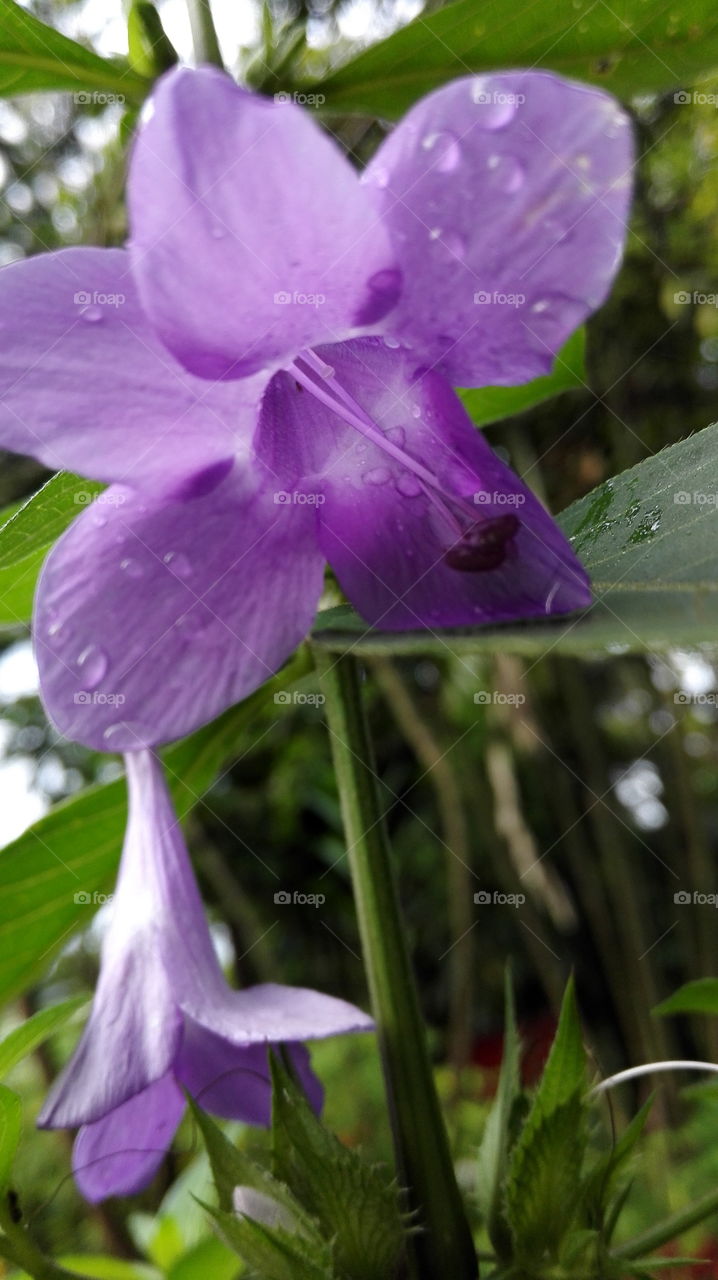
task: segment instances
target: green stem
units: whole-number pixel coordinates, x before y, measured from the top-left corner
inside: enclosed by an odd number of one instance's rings
[[[190,21],[194,54],[198,63],[205,64],[213,64],[224,70],[224,66],[212,13],[210,0],[187,0],[188,12]]]
[[[437,1276],[451,1276],[453,1280],[472,1280],[477,1274],[477,1260],[456,1179],[428,1053],[425,1034],[403,928],[385,828],[381,816],[373,754],[361,697],[359,670],[353,657],[334,658],[317,651],[315,656],[326,699],[326,711],[346,837],[365,964],[387,1088],[399,1176],[421,1231],[408,1235],[410,1273],[418,1280],[436,1280]]]
[[[613,1259],[626,1260],[640,1257],[650,1253],[683,1234],[718,1210],[718,1190],[714,1189],[692,1205],[677,1212],[650,1229],[619,1246],[610,1252]]]
[[[29,1236],[26,1229],[14,1220],[5,1193],[0,1198],[0,1226],[4,1234],[0,1235],[0,1255],[36,1280],[82,1280],[76,1273],[68,1271],[43,1255]]]

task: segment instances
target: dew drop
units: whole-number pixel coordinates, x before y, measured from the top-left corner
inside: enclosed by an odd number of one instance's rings
[[[77,668],[82,677],[84,688],[88,690],[93,690],[101,683],[107,672],[109,664],[107,656],[103,650],[92,643],[84,649],[77,659]]]
[[[429,229],[429,239],[433,241],[437,240],[441,237],[442,233],[441,228],[436,227]]]
[[[383,340],[386,347],[390,349],[398,349],[401,345],[399,341],[395,338],[391,336],[385,336]]]
[[[495,131],[506,127],[515,117],[518,104],[517,95],[504,91],[498,91],[491,88],[485,79],[478,78],[472,84],[472,100],[479,109],[476,119],[477,126],[491,131]]]
[[[457,168],[461,161],[461,149],[459,141],[455,135],[448,131],[437,131],[426,135],[423,139],[421,144],[423,149],[431,153],[433,162],[432,167],[443,173],[451,172]]]
[[[97,323],[101,321],[103,317],[102,309],[98,306],[86,306],[81,313],[81,317],[85,322],[92,323]]]
[[[181,578],[186,578],[190,576],[192,572],[192,567],[188,558],[183,552],[167,552],[163,558],[163,563],[172,570],[175,575]]]
[[[137,561],[127,557],[120,562],[120,569],[128,575],[129,577],[137,579],[143,576],[143,570],[141,566]]]
[[[377,467],[365,473],[363,477],[364,483],[374,486],[381,486],[386,484],[391,478],[391,473],[387,468],[381,467]]]
[[[406,432],[403,426],[392,426],[386,430],[385,434],[388,439],[399,448],[403,448],[406,441]]]
[[[381,166],[377,166],[369,171],[366,180],[372,183],[380,189],[385,189],[388,185],[390,176],[388,170]]]
[[[411,409],[411,414],[415,419],[419,419],[421,416],[421,406],[418,404],[414,404]]]
[[[512,155],[500,155],[494,154],[489,158],[488,165],[491,172],[492,185],[506,194],[515,194],[524,184],[525,172],[523,164]]]
[[[398,478],[396,482],[396,488],[399,493],[408,498],[413,498],[418,496],[424,492],[423,487],[421,483],[415,475],[408,471],[403,471]]]

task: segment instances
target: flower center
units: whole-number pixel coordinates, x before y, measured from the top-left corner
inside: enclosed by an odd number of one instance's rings
[[[288,370],[298,383],[345,422],[414,476],[424,492],[441,514],[453,540],[448,544],[444,557],[446,566],[459,571],[480,572],[493,570],[504,563],[520,527],[520,521],[515,514],[483,515],[479,517],[468,501],[445,490],[435,475],[386,435],[336,377],[336,370],[311,350],[306,350],[288,366]]]

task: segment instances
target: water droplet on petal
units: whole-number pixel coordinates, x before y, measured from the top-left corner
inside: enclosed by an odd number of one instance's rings
[[[107,673],[109,664],[107,656],[101,648],[92,644],[84,649],[77,659],[77,668],[82,678],[84,689],[91,690],[97,688]]]
[[[416,419],[420,419],[422,411],[420,404],[414,404],[411,409],[411,415]]]
[[[478,109],[476,116],[476,123],[480,127],[493,131],[506,127],[515,117],[518,105],[518,95],[505,91],[496,90],[491,88],[489,82],[482,78],[477,78],[472,84],[472,98]]]
[[[92,323],[96,323],[102,320],[103,316],[103,312],[99,306],[86,306],[81,313],[81,317],[85,322]]]
[[[389,335],[385,335],[383,340],[386,347],[392,349],[397,349],[401,346],[400,341],[395,338]]]
[[[524,165],[512,155],[494,155],[489,158],[488,165],[491,172],[492,185],[506,194],[514,194],[523,186],[525,175]]]
[[[436,131],[424,136],[421,145],[423,149],[431,153],[434,168],[443,173],[451,172],[457,168],[461,161],[461,149],[459,141],[455,135],[448,131]]]
[[[441,237],[442,233],[441,228],[437,227],[429,229],[429,239],[433,241],[437,240]]]
[[[366,181],[370,182],[381,189],[385,189],[388,185],[390,176],[388,170],[381,166],[376,166],[366,173]]]
[[[407,470],[401,473],[396,482],[396,488],[399,493],[408,498],[413,498],[418,496],[424,492],[422,484],[417,477]]]
[[[188,558],[183,552],[167,552],[163,558],[163,563],[172,570],[175,575],[181,578],[186,578],[190,576],[192,572],[192,567]]]
[[[363,477],[364,483],[375,486],[381,486],[386,484],[391,478],[391,474],[389,470],[383,467],[377,467],[365,473]]]
[[[143,571],[142,567],[137,561],[130,558],[125,558],[120,563],[120,569],[128,575],[129,577],[137,579],[143,576]]]
[[[399,448],[403,448],[406,441],[406,432],[403,426],[392,426],[386,430],[385,434],[388,439]]]

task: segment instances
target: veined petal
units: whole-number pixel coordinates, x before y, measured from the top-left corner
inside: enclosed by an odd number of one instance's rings
[[[478,625],[568,612],[587,606],[591,597],[587,576],[559,528],[528,489],[495,454],[469,420],[456,395],[440,375],[417,365],[412,353],[389,347],[372,337],[320,349],[319,357],[334,370],[326,385],[348,395],[373,423],[378,444],[319,402],[310,391],[299,390],[291,374],[275,374],[265,396],[256,443],[261,456],[286,477],[304,476],[303,484],[322,493],[317,508],[322,546],[346,594],[369,623],[388,629]],[[463,549],[454,550],[466,533],[464,568],[458,565]]]
[[[192,1095],[203,1109],[228,1119],[236,1119],[252,1125],[267,1126],[271,1118],[271,1086],[268,1061],[268,1047],[265,1043],[246,1046],[237,1045],[207,1031],[202,1027],[188,1019],[181,1051],[175,1070],[176,1077]],[[313,1108],[320,1112],[323,1098],[322,1086],[311,1069],[308,1052],[303,1045],[292,1045],[287,1050]]]
[[[78,1188],[87,1201],[96,1203],[110,1196],[129,1196],[141,1191],[153,1178],[172,1141],[185,1105],[184,1098],[172,1075],[168,1074],[97,1121],[80,1129],[73,1148],[73,1173]]]
[[[247,436],[253,428],[261,389],[258,384],[213,385],[189,375],[159,342],[141,308],[125,250],[70,248],[9,265],[0,271],[0,447],[34,456],[50,468],[77,470],[96,479],[146,485],[199,472],[234,456],[237,437]]]
[[[180,738],[250,693],[279,668],[310,629],[323,584],[323,560],[317,544],[314,508],[274,499],[279,482],[239,465],[212,490],[194,498],[189,482],[184,496],[148,495],[115,486],[78,518],[53,549],[42,572],[36,601],[34,635],[45,706],[60,730],[68,736],[104,750],[127,750]]]
[[[604,299],[621,260],[631,191],[633,152],[629,118],[606,93],[545,72],[513,72],[457,80],[420,100],[384,142],[363,175],[391,233],[404,284],[399,304],[383,326],[413,348],[419,360],[436,364],[454,386],[515,385],[547,372],[562,343]]]
[[[400,284],[388,238],[370,196],[342,152],[302,109],[289,102],[263,98],[240,89],[226,75],[209,68],[168,72],[156,89],[149,118],[138,135],[131,162],[129,189],[134,273],[144,305],[164,343],[187,368],[204,377],[238,378],[259,369],[279,366],[304,347],[343,336],[381,319],[395,302]]]

